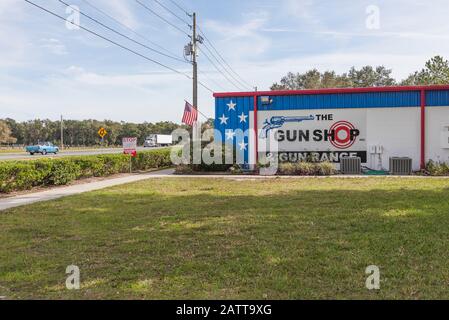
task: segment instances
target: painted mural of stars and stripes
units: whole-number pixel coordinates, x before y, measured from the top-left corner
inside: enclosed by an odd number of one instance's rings
[[[252,111],[253,104],[252,99],[244,98],[236,98],[232,99],[217,99],[216,106],[216,114],[220,116],[215,121],[215,128],[221,132],[221,142],[228,144],[232,144],[236,151],[243,157],[245,164],[248,164],[249,155],[248,157],[249,123],[249,112]],[[238,129],[242,130],[239,133]]]

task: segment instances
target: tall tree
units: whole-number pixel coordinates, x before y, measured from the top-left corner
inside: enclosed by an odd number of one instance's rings
[[[449,62],[440,56],[435,56],[425,63],[425,68],[412,74],[407,78],[401,82],[401,85],[436,85],[449,84]]]
[[[350,87],[375,87],[392,86],[396,84],[395,79],[391,77],[392,70],[388,69],[383,66],[379,66],[375,68],[371,66],[366,66],[358,70],[353,67],[351,68],[348,75]]]
[[[99,145],[101,140],[97,133],[100,128],[104,127],[108,133],[104,138],[103,145],[122,145],[122,138],[126,136],[137,137],[140,144],[144,142],[146,137],[150,134],[169,134],[177,128],[183,128],[183,126],[172,122],[145,123],[139,124],[124,122],[119,122],[108,120],[101,121],[89,119],[90,120],[74,120],[66,119],[64,122],[64,140],[66,146],[90,146]],[[17,138],[17,144],[33,144],[39,142],[49,141],[60,145],[60,121],[42,120],[38,119],[25,122],[17,122],[10,118],[3,120],[10,128],[12,137]]]
[[[362,87],[371,87],[390,86],[395,84],[396,82],[391,76],[392,70],[388,69],[383,66],[379,66],[375,68],[370,66],[366,66],[358,70],[354,66],[350,69],[349,73],[337,74],[333,71],[327,71],[322,73],[316,69],[313,69],[302,74],[289,72],[286,76],[282,78],[279,84],[275,83],[271,88],[271,90],[297,90],[310,89],[333,88]]]
[[[11,130],[11,135],[18,140],[16,142],[19,144],[23,144],[24,139],[25,135],[25,127],[23,123],[17,122],[14,119],[8,118],[4,120],[8,125]]]
[[[11,144],[16,142],[17,140],[16,138],[12,136],[12,132],[7,122],[3,120],[0,120],[0,143],[3,144]]]

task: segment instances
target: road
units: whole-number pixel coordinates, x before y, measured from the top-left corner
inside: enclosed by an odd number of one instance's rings
[[[124,149],[118,148],[106,148],[104,149],[93,149],[70,151],[71,150],[62,151],[56,155],[50,154],[43,156],[37,154],[33,156],[25,152],[21,153],[0,153],[0,161],[5,160],[24,160],[42,158],[55,158],[71,156],[97,155],[100,154],[115,154],[122,153]],[[137,151],[161,149],[159,148],[147,148],[139,147]]]

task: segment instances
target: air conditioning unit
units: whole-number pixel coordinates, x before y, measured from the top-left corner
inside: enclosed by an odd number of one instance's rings
[[[359,157],[345,157],[340,159],[340,170],[342,174],[351,174],[356,175],[361,174],[361,169],[362,171],[361,164],[361,158]]]
[[[412,160],[411,158],[401,157],[392,157],[389,162],[390,164],[390,174],[393,175],[411,175],[412,173]]]

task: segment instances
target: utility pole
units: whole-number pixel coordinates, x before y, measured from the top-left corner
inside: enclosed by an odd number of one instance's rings
[[[198,109],[198,82],[197,61],[197,44],[196,17],[196,13],[193,13],[193,22],[192,29],[193,33],[192,38],[192,54],[193,76],[193,104],[194,108]]]
[[[192,30],[191,42],[184,48],[184,55],[191,57],[190,61],[191,61],[193,68],[193,73],[192,77],[193,83],[193,106],[199,114],[198,107],[198,74],[197,55],[198,43],[203,43],[203,38],[197,34],[197,18],[196,13],[191,13],[193,14],[189,15],[192,19],[192,25],[190,26]],[[192,136],[193,140],[200,140],[201,136],[201,123],[197,120],[194,124],[192,128]]]
[[[198,77],[197,54],[197,34],[196,15],[195,11],[192,15],[193,24],[192,22],[192,54],[193,76],[193,107],[198,111]],[[199,140],[200,134],[201,136],[200,130],[201,126],[199,125],[198,120],[194,124],[192,130],[193,130],[192,135],[194,140]]]
[[[63,120],[63,116],[61,115],[60,127],[61,137],[61,150],[64,150],[64,129]]]

